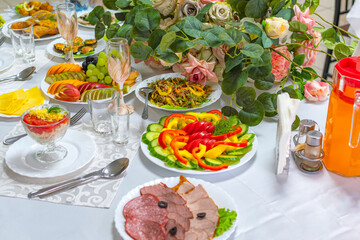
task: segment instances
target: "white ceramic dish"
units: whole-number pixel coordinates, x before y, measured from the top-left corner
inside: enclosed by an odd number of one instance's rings
[[[255,136],[252,149],[251,151],[247,153],[241,158],[239,163],[233,165],[229,165],[228,168],[217,171],[203,170],[204,171],[194,170],[189,170],[172,167],[167,166],[164,161],[161,160],[151,155],[147,144],[146,144],[141,141],[140,147],[145,156],[152,162],[157,165],[168,170],[179,173],[184,174],[198,175],[219,174],[233,170],[238,168],[244,165],[249,161],[252,159],[256,152],[258,147],[258,143],[257,136]]]
[[[29,17],[24,17],[19,19],[7,22],[3,25],[2,30],[3,35],[9,38],[10,38],[10,34],[8,30],[8,25],[12,24],[13,23],[21,21],[25,21],[29,19]],[[55,35],[51,35],[47,36],[37,39],[35,39],[35,42],[42,41],[50,40],[55,39],[61,37],[60,33]]]
[[[213,239],[215,240],[225,240],[229,238],[234,231],[237,225],[238,218],[240,213],[238,212],[236,203],[230,195],[222,189],[214,184],[199,179],[193,178],[187,178],[192,184],[196,186],[200,184],[204,187],[208,194],[220,208],[224,208],[234,210],[238,213],[238,217],[233,223],[230,229],[229,229],[220,236]],[[140,189],[145,186],[155,185],[161,182],[165,184],[169,187],[172,187],[179,183],[179,177],[173,177],[169,178],[158,179],[148,182],[136,187],[126,194],[121,200],[116,208],[114,220],[116,229],[124,240],[132,240],[132,238],[126,233],[125,228],[125,219],[123,215],[123,209],[126,203],[132,199],[136,197],[140,196]]]
[[[59,43],[64,43],[66,42],[62,39],[56,39],[47,45],[47,52],[54,57],[65,58],[65,57],[63,54],[59,53],[54,50],[54,44]],[[106,45],[106,43],[105,41],[101,39],[102,40],[98,40],[97,45],[94,50],[94,53],[84,56],[77,56],[76,54],[72,55],[74,56],[74,59],[85,58],[88,56],[94,55],[98,54],[105,49]],[[95,37],[91,35],[82,35],[80,36],[83,40],[88,39],[95,39]]]
[[[18,118],[22,116],[20,115],[21,116],[17,115],[9,115],[1,114],[0,112],[0,117],[7,118]],[[47,95],[43,94],[43,95],[45,99],[43,104],[45,104],[49,103],[49,97]],[[24,89],[27,90],[29,89]]]
[[[0,49],[0,72],[4,71],[10,68],[15,62],[15,57],[14,55],[9,53],[10,52],[1,51]]]
[[[70,104],[87,104],[87,102],[80,102],[82,101],[75,102],[71,102],[63,101],[55,99],[55,96],[51,94],[47,93],[47,91],[50,85],[46,81],[45,83],[45,78],[41,83],[40,88],[45,95],[51,99],[56,101],[65,103]],[[136,82],[130,89],[130,91],[126,94],[124,94],[124,97],[132,93],[137,87],[141,82],[142,80],[142,75],[139,73],[138,77],[136,78]]]
[[[39,162],[34,158],[34,153],[42,146],[27,136],[23,138],[11,145],[6,153],[5,160],[7,166],[14,172],[20,175],[27,177],[39,179],[48,178],[54,178],[67,175],[85,168],[91,161],[95,154],[96,145],[92,138],[81,132],[69,129],[68,129],[63,139],[62,139],[57,143],[67,148],[68,152],[67,156],[61,161],[50,164],[43,164]]]
[[[171,109],[159,107],[149,102],[149,106],[158,109],[174,112],[186,112],[203,108],[212,104],[216,102],[221,96],[222,92],[221,87],[218,83],[212,82],[207,82],[207,85],[211,85],[213,92],[209,95],[208,99],[210,99],[211,100],[205,103],[204,103],[200,106],[195,108],[177,109]],[[137,86],[135,93],[137,98],[142,102],[145,103],[145,96],[140,93],[140,89],[143,87],[147,87],[149,83],[154,82],[161,79],[173,78],[177,77],[181,78],[185,78],[185,77],[178,73],[167,73],[169,74],[164,74],[155,76],[147,79]]]

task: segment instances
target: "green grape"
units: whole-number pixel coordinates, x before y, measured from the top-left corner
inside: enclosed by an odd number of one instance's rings
[[[96,68],[92,70],[92,75],[95,76],[96,76],[100,73],[99,69]]]
[[[86,75],[89,77],[93,75],[93,71],[89,69],[89,70],[86,71]]]
[[[100,72],[104,74],[104,75],[108,74],[108,70],[106,66],[100,68]]]
[[[96,76],[93,76],[89,77],[89,82],[98,82],[98,78]]]
[[[100,71],[101,66],[102,67],[99,63],[99,60],[98,63],[97,62],[96,66]]]
[[[103,58],[106,59],[106,57],[107,57],[105,52],[100,52],[99,54],[99,58]]]
[[[97,64],[98,65],[101,67],[101,66],[105,66],[106,62],[106,60],[101,58],[99,58]]]
[[[104,80],[105,79],[101,79],[97,82],[101,83],[106,84]]]
[[[87,69],[92,70],[96,68],[97,67],[93,64],[89,64],[87,68]]]
[[[116,49],[112,49],[111,52],[114,57],[115,57],[119,54],[118,53]]]
[[[100,79],[104,79],[105,75],[104,74],[100,72],[100,73],[97,75],[98,79],[102,80]]]
[[[110,76],[106,76],[104,79],[105,84],[111,84],[112,82],[112,80]]]

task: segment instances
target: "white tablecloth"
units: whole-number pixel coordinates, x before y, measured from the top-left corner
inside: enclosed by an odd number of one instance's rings
[[[349,240],[360,239],[360,178],[345,178],[329,172],[325,170],[316,175],[305,175],[297,169],[295,163],[291,159],[289,175],[287,179],[278,179],[275,174],[275,143],[277,122],[275,118],[264,119],[260,125],[252,128],[259,140],[259,148],[253,160],[239,169],[232,172],[200,177],[204,179],[221,187],[233,197],[238,205],[238,215],[239,221],[235,232],[230,239],[243,240],[260,240],[264,239],[285,240],[291,239],[295,240],[306,239],[327,240],[334,239]],[[64,205],[17,198],[0,197],[0,240],[22,239],[53,240],[83,240],[87,239],[102,240],[121,239],[114,226],[113,222],[115,209],[118,203],[125,194],[133,188],[148,181],[159,178],[178,176],[178,174],[159,167],[152,163],[139,151],[134,159],[110,209],[99,209]],[[308,118],[313,119],[318,122],[323,132],[325,125],[328,102],[313,104],[302,102],[298,115],[301,119]],[[125,98],[126,102],[134,105],[136,113],[132,115],[132,124],[138,124],[142,130],[150,123],[169,113],[149,108],[149,118],[146,122],[140,118],[143,105],[133,93]],[[24,88],[39,85],[49,67],[64,60],[55,59],[41,68],[32,79],[24,84]],[[15,126],[19,119],[8,119],[0,118],[0,140]],[[217,103],[203,110],[219,109],[230,100],[224,95]],[[140,65],[138,69],[143,75],[143,79],[156,74],[151,70]],[[72,112],[76,112],[81,106],[67,105]],[[44,49],[49,42],[37,43],[37,48]],[[10,42],[8,39],[4,45],[9,46]]]

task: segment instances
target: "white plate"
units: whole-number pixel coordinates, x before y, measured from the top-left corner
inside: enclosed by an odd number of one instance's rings
[[[8,25],[9,25],[15,22],[24,21],[28,20],[31,17],[24,17],[19,19],[7,22],[3,25],[2,30],[3,35],[4,35],[9,38],[10,38],[10,34],[8,30]],[[35,42],[39,41],[43,41],[55,39],[61,37],[60,33],[55,35],[51,35],[37,39],[35,39]]]
[[[13,65],[15,61],[15,57],[14,55],[4,51],[0,51],[0,72],[4,71],[8,69]]]
[[[141,141],[141,149],[144,154],[150,161],[159,166],[168,170],[176,172],[183,174],[200,175],[216,174],[220,174],[226,172],[236,169],[242,166],[252,159],[256,152],[258,147],[258,143],[257,136],[255,136],[253,144],[252,149],[251,151],[247,153],[241,158],[239,163],[233,165],[229,165],[228,168],[223,169],[218,171],[202,170],[203,171],[197,170],[193,170],[181,169],[173,167],[166,166],[165,162],[151,155],[147,144],[146,144]]]
[[[45,95],[51,99],[56,101],[65,103],[70,104],[87,104],[87,102],[80,102],[82,101],[75,102],[71,102],[63,101],[55,99],[55,96],[51,94],[47,93],[48,87],[49,89],[50,84],[47,83],[44,78],[44,80],[42,80],[41,85],[40,87],[42,91]],[[132,86],[127,94],[124,94],[124,97],[132,93],[140,83],[142,80],[142,75],[139,73],[138,77],[136,79],[136,83]]]
[[[55,57],[64,58],[63,54],[59,53],[54,50],[54,44],[59,43],[64,43],[66,42],[62,39],[56,39],[47,45],[47,52],[51,55]],[[104,50],[106,46],[106,42],[102,39],[97,41],[97,45],[94,50],[94,53],[89,55],[83,56],[77,56],[76,54],[72,55],[74,56],[74,59],[82,58],[86,58],[88,56],[95,55],[99,53]],[[80,36],[83,40],[88,39],[95,39],[95,37],[91,35],[82,35]]]
[[[196,186],[200,184],[204,187],[208,194],[214,201],[219,208],[224,208],[236,211],[238,215],[232,226],[225,232],[220,236],[213,239],[215,240],[225,240],[230,237],[236,228],[238,219],[240,214],[238,211],[236,203],[230,195],[222,189],[214,184],[199,179],[193,178],[187,178],[192,184]],[[115,226],[117,230],[124,240],[132,240],[132,238],[126,233],[125,228],[125,219],[123,215],[123,209],[126,203],[132,199],[136,197],[140,196],[140,189],[145,186],[149,186],[157,184],[161,182],[165,184],[169,187],[173,187],[179,183],[179,177],[173,177],[169,178],[166,178],[154,180],[146,183],[142,185],[136,187],[129,192],[122,198],[117,207],[115,213],[114,222],[115,220]]]
[[[42,146],[37,143],[28,136],[23,138],[11,145],[6,154],[5,161],[8,167],[14,172],[20,175],[27,177],[40,179],[47,178],[53,178],[67,175],[82,169],[90,163],[95,154],[96,145],[92,138],[81,132],[69,129],[68,129],[63,139],[62,139],[57,143],[63,146],[68,150],[67,156],[61,161],[50,164],[43,164],[39,162],[34,158],[34,153]]]
[[[21,116],[17,115],[9,115],[1,114],[0,112],[0,117],[7,118],[18,118],[22,116],[20,115]],[[44,102],[43,104],[49,103],[49,97],[47,95],[43,94],[43,95],[45,99],[44,98]],[[29,89],[24,89],[24,91],[28,90]],[[5,94],[4,92],[3,94]]]
[[[149,102],[148,105],[151,107],[167,111],[176,112],[186,112],[203,108],[212,104],[216,102],[221,96],[222,92],[221,87],[218,83],[212,82],[207,82],[206,84],[211,86],[213,91],[209,96],[210,101],[204,103],[200,106],[195,108],[177,109],[170,109],[159,107]],[[145,87],[146,87],[151,83],[161,79],[174,78],[178,77],[181,78],[186,78],[179,73],[167,73],[169,74],[164,74],[155,76],[147,79],[137,86],[135,93],[137,98],[142,102],[145,103],[145,96],[140,93],[140,88]]]

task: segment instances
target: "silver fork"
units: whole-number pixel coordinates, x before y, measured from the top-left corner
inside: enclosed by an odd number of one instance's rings
[[[81,108],[75,115],[70,118],[70,126],[72,126],[76,124],[86,113],[87,112],[85,108]],[[4,145],[10,145],[22,138],[28,135],[26,133],[24,134],[13,137],[5,139],[3,142]]]

